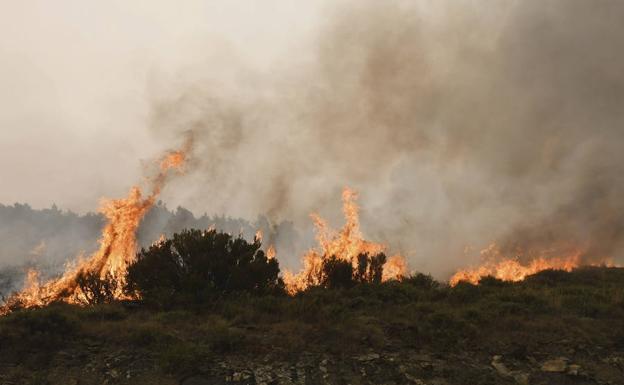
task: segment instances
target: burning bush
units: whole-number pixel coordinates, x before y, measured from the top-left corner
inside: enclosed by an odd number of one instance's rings
[[[107,303],[112,303],[115,299],[115,294],[119,287],[118,281],[113,277],[111,273],[107,273],[103,278],[93,272],[83,271],[76,276],[76,281],[82,293],[82,299],[86,304],[91,305]]]
[[[382,253],[371,255],[367,253],[362,253],[357,256],[357,265],[355,268],[351,262],[332,256],[323,260],[317,281],[324,287],[331,288],[346,288],[351,287],[358,283],[373,283],[377,284],[381,283],[383,274],[383,269],[387,259],[386,255]]]
[[[303,269],[298,273],[294,274],[288,271],[283,274],[288,293],[293,294],[303,291],[312,286],[335,287],[333,279],[340,279],[344,281],[337,286],[343,286],[358,282],[377,282],[403,279],[407,274],[407,265],[404,258],[398,254],[387,258],[385,254],[386,246],[382,244],[365,240],[360,230],[359,215],[359,207],[356,202],[358,193],[346,187],[342,192],[343,204],[343,211],[346,222],[342,228],[338,231],[331,229],[323,218],[315,214],[310,215],[314,221],[317,232],[318,249],[311,249],[303,256]]]
[[[320,272],[320,277],[319,281],[322,286],[329,288],[345,288],[353,286],[354,281],[353,278],[353,268],[351,262],[339,259],[334,256],[324,259]]]
[[[166,303],[173,299],[182,299],[194,302],[202,302],[213,296],[236,292],[246,292],[258,294],[281,292],[284,284],[278,277],[279,267],[277,260],[268,258],[260,248],[261,244],[258,238],[252,244],[239,237],[235,238],[228,234],[215,231],[186,230],[168,239],[157,243],[139,253],[135,262],[129,266],[126,278],[126,292],[132,295],[138,296],[149,302]]]

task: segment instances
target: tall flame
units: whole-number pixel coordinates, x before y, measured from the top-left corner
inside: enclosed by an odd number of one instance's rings
[[[496,244],[491,244],[480,252],[483,263],[479,266],[457,271],[449,280],[449,285],[454,286],[463,281],[476,284],[484,277],[491,276],[501,280],[515,282],[523,280],[528,276],[548,269],[570,271],[584,264],[592,266],[601,265],[611,266],[614,263],[609,259],[603,259],[599,263],[593,262],[582,263],[582,250],[577,248],[572,248],[566,251],[564,256],[553,256],[552,251],[548,250],[541,253],[543,255],[531,255],[526,263],[521,262],[523,253],[514,258],[505,257]]]
[[[302,257],[303,269],[297,274],[285,270],[283,278],[289,293],[293,294],[306,289],[307,287],[319,284],[318,277],[324,260],[333,256],[339,259],[351,262],[356,268],[358,255],[365,253],[373,255],[383,252],[387,248],[382,244],[364,240],[360,230],[359,215],[359,207],[356,202],[358,193],[346,187],[342,191],[343,213],[346,221],[341,230],[337,231],[331,229],[325,220],[315,213],[311,214],[317,233],[316,237],[320,249],[311,249]],[[405,275],[407,270],[405,259],[398,254],[389,258],[385,264],[382,280],[396,279]]]
[[[154,204],[166,181],[170,170],[182,172],[188,156],[192,140],[188,140],[181,150],[168,152],[158,162],[158,173],[153,177],[148,179],[152,193],[144,197],[139,186],[133,186],[126,198],[103,200],[98,211],[105,216],[107,221],[99,241],[99,249],[87,259],[81,260],[73,267],[68,267],[62,276],[44,283],[40,283],[37,271],[29,271],[24,289],[9,298],[5,307],[0,309],[0,314],[7,312],[10,307],[17,304],[24,307],[41,306],[54,301],[62,301],[70,303],[82,303],[85,298],[78,285],[77,278],[82,273],[92,273],[102,278],[109,276],[115,279],[119,284],[115,294],[115,298],[123,298],[122,288],[127,268],[134,260],[137,247],[136,232],[141,221],[145,215]]]

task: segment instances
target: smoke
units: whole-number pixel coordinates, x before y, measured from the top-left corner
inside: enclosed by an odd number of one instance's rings
[[[624,57],[620,48],[624,35],[624,5],[614,1],[551,0],[546,2],[498,2],[483,9],[472,2],[351,2],[325,12],[326,18],[315,41],[276,64],[274,72],[256,72],[233,59],[226,73],[211,72],[212,80],[182,72],[176,84],[161,82],[153,100],[152,131],[158,135],[189,129],[195,130],[205,160],[194,175],[198,188],[188,191],[189,202],[209,196],[212,207],[241,216],[263,211],[275,218],[292,218],[303,224],[309,211],[318,211],[338,221],[339,190],[346,184],[361,192],[364,230],[371,239],[384,241],[407,255],[413,267],[440,275],[476,260],[463,254],[466,245],[478,249],[496,240],[508,252],[522,248],[554,248],[571,243],[586,250],[587,257],[622,257],[623,202],[622,103],[624,99]]]
[[[248,25],[274,25],[279,18],[302,21],[307,11],[311,16],[305,33],[297,32],[290,40],[286,27],[266,36],[259,43],[231,44],[200,28],[192,41],[162,39],[162,53],[151,58],[161,63],[144,75],[147,124],[151,141],[146,152],[175,143],[188,131],[193,131],[195,163],[186,176],[171,182],[161,198],[168,203],[184,205],[197,213],[210,212],[251,219],[264,213],[273,223],[292,219],[299,234],[310,234],[298,243],[299,252],[282,253],[279,244],[291,244],[293,231],[274,234],[279,261],[292,269],[311,242],[312,229],[309,212],[317,212],[337,227],[341,224],[340,192],[344,185],[359,191],[362,210],[362,230],[368,239],[383,242],[406,256],[411,267],[446,279],[454,269],[477,261],[479,249],[495,241],[508,254],[520,249],[584,249],[584,258],[623,257],[624,201],[623,105],[624,100],[623,3],[616,1],[552,0],[537,2],[506,0],[484,6],[471,0],[422,2],[363,1],[315,3],[318,10],[293,11],[285,17],[272,5],[224,23],[224,35]],[[238,35],[238,39],[255,41],[253,32]],[[269,50],[272,39],[279,40],[280,49]]]

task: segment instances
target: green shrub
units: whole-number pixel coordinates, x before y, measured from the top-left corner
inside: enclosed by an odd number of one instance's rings
[[[63,348],[76,337],[79,330],[79,325],[69,305],[55,304],[45,308],[37,309],[20,310],[0,318],[0,347],[5,346],[11,347],[8,352],[1,349],[2,353],[11,353],[2,359],[8,361],[16,360],[29,367],[40,367],[49,364],[49,355]]]
[[[283,291],[283,282],[278,278],[279,268],[277,260],[267,258],[261,249],[259,240],[249,243],[241,238],[234,238],[228,234],[214,231],[185,230],[172,238],[156,244],[138,253],[136,262],[129,266],[126,281],[126,291],[158,305],[166,305],[176,302],[204,302],[210,298],[224,294],[238,292],[245,292],[257,294],[278,293]]]
[[[440,287],[440,285],[431,275],[419,273],[417,273],[405,279],[404,278],[404,282],[412,286],[422,289],[427,290],[431,290],[436,289]]]

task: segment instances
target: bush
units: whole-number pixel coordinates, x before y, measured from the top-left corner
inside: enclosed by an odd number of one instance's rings
[[[49,364],[49,355],[64,348],[68,342],[78,335],[79,324],[74,316],[72,307],[64,304],[54,304],[45,308],[20,310],[0,318],[0,346],[5,346],[9,348],[2,351],[3,355],[0,361],[7,362],[16,361],[25,366],[39,368]]]
[[[381,253],[371,256],[367,253],[363,253],[358,255],[357,259],[358,263],[356,274],[354,278],[356,282],[363,283],[374,283],[378,284],[381,283],[383,272],[383,266],[386,262],[387,258],[385,254]]]
[[[275,259],[268,259],[260,247],[260,240],[250,243],[239,237],[235,238],[228,234],[215,231],[185,230],[169,239],[142,250],[138,253],[136,262],[129,266],[126,278],[126,292],[142,297],[144,300],[164,304],[174,299],[195,302],[202,302],[213,296],[236,292],[246,292],[258,294],[283,292],[283,282],[278,278],[279,266]]]
[[[334,256],[333,256],[324,260],[322,265],[320,282],[322,286],[333,289],[338,288],[347,288],[353,286],[354,282],[354,274],[352,265],[350,261],[341,260]]]
[[[367,253],[361,253],[356,258],[356,266],[354,267],[351,261],[340,259],[334,256],[324,258],[319,274],[318,281],[321,286],[332,289],[339,288],[348,288],[352,287],[356,284],[361,284],[370,283],[377,284],[381,283],[383,272],[383,266],[388,258],[383,252],[372,256]]]
[[[86,271],[82,271],[76,276],[76,281],[83,295],[82,299],[86,304],[91,305],[109,303],[113,302],[115,298],[115,293],[118,288],[118,281],[108,272],[105,277],[101,278],[97,273]]]
[[[431,290],[439,288],[440,284],[430,275],[421,273],[417,273],[404,280],[407,283],[415,287],[427,290]]]

